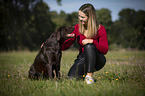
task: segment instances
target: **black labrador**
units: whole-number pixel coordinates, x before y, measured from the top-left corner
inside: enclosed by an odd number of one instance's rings
[[[60,78],[60,68],[61,54],[62,56],[61,49],[61,45],[67,38],[67,34],[69,34],[73,32],[74,28],[75,27],[67,27],[63,26],[63,27],[58,28],[55,32],[51,34],[49,38],[44,42],[43,46],[40,50],[35,59],[33,64],[30,68],[29,72],[28,73],[29,78],[34,79],[39,79],[40,77],[43,78],[54,78],[54,76],[56,73],[56,77],[59,78]],[[53,71],[55,70],[55,74],[54,73]]]

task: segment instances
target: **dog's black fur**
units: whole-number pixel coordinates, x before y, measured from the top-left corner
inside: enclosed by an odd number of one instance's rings
[[[53,71],[55,70],[56,77],[60,78],[60,68],[61,54],[62,56],[61,49],[61,45],[67,38],[67,36],[66,35],[71,33],[72,31],[73,33],[74,27],[67,27],[63,26],[63,27],[58,28],[45,42],[36,57],[33,64],[30,68],[29,73],[28,71],[29,75],[29,78],[34,79],[39,79],[40,77],[45,78],[54,78],[54,74]]]

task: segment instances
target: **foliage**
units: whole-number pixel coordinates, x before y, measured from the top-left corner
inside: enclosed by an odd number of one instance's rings
[[[108,31],[110,31],[112,23],[113,23],[111,19],[111,11],[109,9],[103,8],[99,10],[96,10],[97,16],[97,18],[100,24],[103,24],[101,25],[105,26],[106,31],[109,33]]]
[[[18,52],[2,52],[0,55],[0,95],[3,96],[30,96],[28,95],[35,96],[41,96],[39,95],[45,96],[49,95],[50,96],[89,96],[87,95],[94,96],[144,96],[145,94],[145,75],[144,77],[145,71],[144,73],[145,68],[144,63],[145,65],[145,51],[111,51],[106,55],[107,61],[105,67],[99,71],[94,74],[95,83],[91,85],[88,85],[83,82],[83,80],[75,81],[77,80],[70,80],[67,78],[67,74],[75,59],[78,53],[77,51],[68,50],[63,52],[63,56],[61,62],[61,79],[59,80],[56,79],[52,80],[41,80],[35,81],[28,79],[27,75],[31,64],[32,64],[37,53],[37,52],[20,51]]]
[[[49,13],[51,14],[53,23],[55,23],[57,27],[64,26],[73,26],[78,23],[78,12],[74,12],[70,14],[68,14],[63,11],[62,10],[59,14],[55,11],[53,11]]]
[[[56,30],[55,29],[61,26],[73,26],[78,23],[78,12],[66,13],[62,10],[59,14],[55,11],[49,11],[49,6],[42,1],[44,0],[0,0],[0,42],[0,51],[21,50],[26,50],[24,49],[33,50],[37,50],[41,47],[40,46],[50,35],[52,33]],[[111,47],[113,46],[111,45],[116,45],[116,47],[120,46],[124,48],[128,48],[135,49],[144,50],[145,48],[145,27],[144,29],[145,23],[145,12],[144,10],[140,10],[136,11],[133,9],[122,9],[119,14],[119,20],[117,20],[113,22],[111,18],[111,12],[109,9],[103,8],[99,10],[97,10],[96,9],[98,22],[104,26],[107,32],[109,45],[110,49],[115,49]],[[56,0],[59,6],[60,4],[61,6],[61,0]],[[74,47],[77,47],[77,44],[75,42]]]
[[[2,42],[0,44],[1,45],[0,50],[14,50],[23,49],[27,48],[31,50],[37,49],[40,47],[41,43],[45,41],[48,37],[55,29],[55,25],[51,20],[51,18],[49,12],[49,7],[41,0],[1,0],[0,3],[0,14],[1,18],[0,27],[0,38]],[[47,22],[44,22],[45,21]]]
[[[130,9],[126,8],[128,9],[122,9],[124,10],[120,11],[119,16],[120,16],[119,20],[118,20],[113,23],[112,30],[114,32],[110,33],[112,34],[112,42],[115,41],[114,43],[116,43],[125,47],[126,48],[133,48],[142,50],[145,49],[145,42],[144,44],[145,38],[145,27],[144,29],[145,24],[145,20],[144,15],[145,17],[145,11],[142,10],[136,11],[134,9]]]

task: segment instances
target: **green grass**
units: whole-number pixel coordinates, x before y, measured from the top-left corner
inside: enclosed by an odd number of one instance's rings
[[[61,62],[61,79],[59,80],[56,79],[52,80],[40,80],[36,81],[30,80],[27,77],[29,68],[33,62],[35,57],[38,52],[30,52],[26,51],[22,52],[23,51],[15,52],[7,52],[9,53],[1,52],[0,55],[0,96],[54,96],[145,96],[145,51],[111,51],[106,55],[107,61],[107,62],[104,68],[94,74],[94,78],[96,81],[94,84],[90,85],[84,84],[83,80],[75,81],[67,79],[67,73],[75,60],[78,53],[79,52],[75,51],[67,50],[69,51],[64,51],[63,54]]]

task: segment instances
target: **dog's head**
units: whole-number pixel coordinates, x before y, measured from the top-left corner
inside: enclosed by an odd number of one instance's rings
[[[61,27],[60,27],[56,30],[57,34],[57,40],[61,42],[64,42],[67,38],[68,40],[67,34],[69,34],[73,32],[75,28],[74,27],[74,26],[69,27],[63,26]]]

